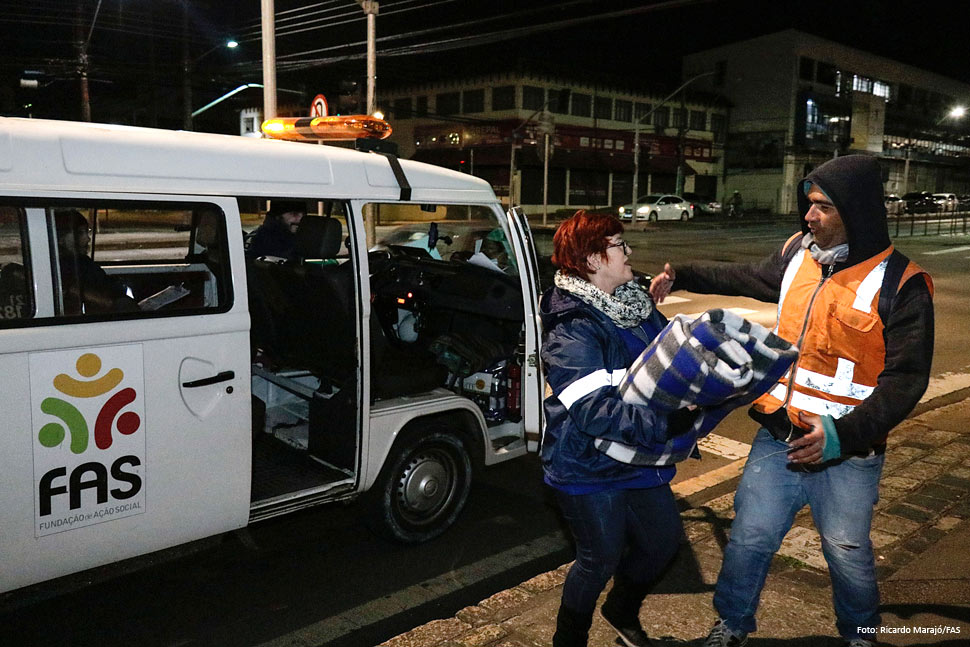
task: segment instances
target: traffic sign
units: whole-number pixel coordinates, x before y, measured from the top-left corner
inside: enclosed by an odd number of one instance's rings
[[[323,117],[328,115],[328,104],[324,95],[318,94],[313,100],[311,105],[310,114],[311,117]]]

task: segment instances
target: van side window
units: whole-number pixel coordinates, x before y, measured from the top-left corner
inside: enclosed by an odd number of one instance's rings
[[[216,205],[175,203],[104,203],[59,204],[46,207],[54,289],[54,314],[60,317],[88,316],[131,318],[172,314],[197,314],[228,309],[231,304],[229,265],[224,214]]]
[[[34,312],[28,261],[25,254],[24,237],[24,214],[22,209],[0,204],[0,326],[13,325],[19,320],[31,318]]]

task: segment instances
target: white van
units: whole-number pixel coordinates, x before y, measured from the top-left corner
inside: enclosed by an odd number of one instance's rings
[[[0,592],[247,526],[252,522],[316,505],[366,495],[373,525],[405,543],[428,540],[451,525],[466,501],[474,471],[535,449],[541,422],[537,264],[525,217],[504,212],[488,184],[478,178],[428,165],[322,145],[101,125],[0,118],[0,399],[4,424],[0,437]],[[252,225],[274,200],[303,200],[310,213],[299,226],[295,259],[245,258],[243,221]],[[363,213],[375,218],[376,245],[367,249]]]

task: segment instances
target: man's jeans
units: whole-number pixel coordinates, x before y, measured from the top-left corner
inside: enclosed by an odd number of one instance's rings
[[[651,584],[669,563],[678,549],[683,530],[678,510],[669,485],[643,489],[613,490],[583,495],[570,495],[556,490],[558,502],[576,542],[576,559],[565,580],[562,598],[563,605],[579,613],[593,613],[598,597],[613,574],[619,573],[633,583]]]
[[[789,466],[786,454],[787,444],[774,439],[766,429],[761,429],[755,438],[734,502],[736,514],[714,596],[714,607],[730,629],[746,633],[757,630],[754,617],[770,564],[797,512],[807,504],[811,509],[815,525],[821,536],[823,553],[830,570],[838,631],[844,638],[871,637],[872,633],[860,632],[860,628],[877,629],[880,623],[878,611],[879,600],[872,547],[869,535],[874,505],[878,499],[878,486],[884,461],[884,455],[848,459],[823,468]]]

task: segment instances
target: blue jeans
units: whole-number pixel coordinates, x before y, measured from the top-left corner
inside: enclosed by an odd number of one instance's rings
[[[563,587],[562,604],[572,610],[584,614],[593,612],[598,598],[612,576],[617,572],[632,583],[645,585],[653,582],[669,563],[677,551],[683,532],[680,516],[670,487],[666,484],[651,488],[623,490],[611,490],[585,495],[570,495],[557,490],[557,498],[564,517],[575,539],[576,559],[567,576]]]
[[[884,461],[884,455],[848,459],[822,468],[802,468],[789,466],[786,455],[787,445],[774,439],[767,430],[761,429],[755,438],[734,502],[736,514],[714,595],[714,606],[729,628],[746,633],[756,630],[755,613],[772,558],[792,524],[796,513],[806,505],[810,506],[815,525],[821,536],[823,553],[829,567],[838,632],[847,639],[874,635],[860,632],[859,628],[877,629],[880,623],[879,600],[870,530],[874,506],[878,499],[878,486]]]

